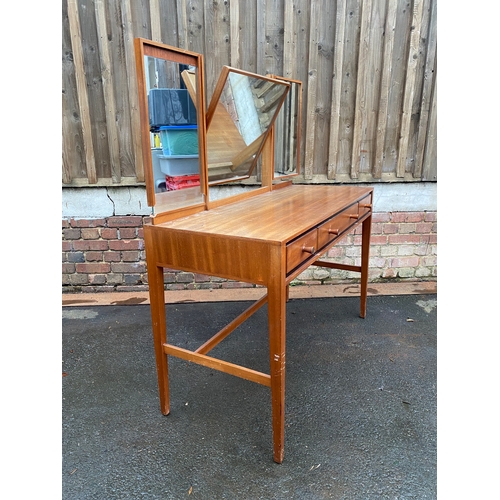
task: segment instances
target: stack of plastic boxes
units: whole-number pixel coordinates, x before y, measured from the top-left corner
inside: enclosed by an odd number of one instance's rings
[[[198,142],[196,112],[187,90],[183,89],[151,89],[149,93],[149,101],[150,129],[152,133],[160,134],[161,145],[163,154],[158,156],[161,172],[165,173],[165,178],[167,190],[176,190],[190,187],[199,186],[200,182],[198,155]]]
[[[159,156],[160,166],[161,170],[166,174],[166,180],[167,190],[175,190],[199,185],[200,181],[198,159],[198,146],[197,125],[174,125],[172,126],[161,126],[159,130],[163,154]]]

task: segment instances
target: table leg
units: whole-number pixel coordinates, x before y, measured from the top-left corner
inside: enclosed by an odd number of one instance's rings
[[[273,447],[273,457],[275,462],[282,463],[284,455],[285,378],[285,363],[286,311],[286,285],[283,279],[280,283],[275,279],[275,283],[268,286],[268,321],[270,352],[270,364],[272,411]]]
[[[161,412],[167,416],[170,412],[168,372],[168,357],[163,350],[163,344],[166,343],[166,318],[165,307],[164,284],[164,277],[163,268],[155,265],[151,262],[148,262],[148,277],[153,336],[157,371]]]
[[[360,315],[362,318],[366,318],[367,294],[368,282],[369,260],[370,241],[372,216],[371,215],[362,222],[362,239],[361,262],[361,288],[360,311]]]

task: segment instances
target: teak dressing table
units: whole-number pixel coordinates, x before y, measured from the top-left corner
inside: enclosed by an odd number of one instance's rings
[[[365,318],[366,308],[373,188],[331,185],[293,185],[289,177],[297,174],[300,154],[301,82],[279,77],[258,75],[224,66],[206,113],[203,55],[143,39],[135,39],[141,121],[141,133],[148,203],[152,208],[151,220],[144,225],[144,232],[153,332],[161,410],[164,415],[169,414],[168,356],[174,356],[270,387],[272,404],[273,460],[281,464],[284,456],[286,336],[286,305],[289,283],[311,264],[361,272],[360,316]],[[168,343],[164,294],[164,268],[174,269],[246,282],[266,287],[267,293],[219,332],[193,352]],[[157,124],[151,125],[152,101],[147,99],[151,88],[169,89],[164,93],[170,100],[172,89],[180,89],[179,96],[189,96],[196,110],[199,186],[158,192],[152,160],[153,139]],[[270,372],[265,373],[209,356],[209,351],[267,302]],[[322,261],[321,256],[358,225],[362,227],[361,266],[348,266]],[[168,121],[181,121],[174,132],[180,133],[187,114],[171,112]],[[230,185],[245,186],[240,192],[226,191]]]

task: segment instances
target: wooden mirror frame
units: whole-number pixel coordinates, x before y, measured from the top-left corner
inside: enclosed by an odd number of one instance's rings
[[[285,127],[286,131],[288,132],[289,136],[295,134],[293,141],[288,141],[290,150],[294,149],[295,160],[296,166],[294,171],[287,174],[281,174],[277,175],[276,168],[273,168],[273,180],[278,182],[287,180],[300,174],[301,146],[302,137],[301,133],[302,127],[302,81],[272,74],[269,76],[275,79],[282,80],[290,84],[290,89],[287,95],[279,113],[275,121],[273,133],[275,137],[273,138],[275,154],[274,164],[276,167],[276,156],[277,144],[279,141],[279,125],[281,119],[290,124],[294,124],[294,127]],[[296,98],[296,117],[283,116],[287,111],[287,100]]]
[[[226,185],[247,179],[253,174],[266,142],[271,133],[276,119],[288,94],[291,84],[283,79],[279,79],[269,75],[265,76],[228,66],[223,66],[207,111],[207,170],[208,186]],[[263,117],[271,116],[265,129],[259,137],[249,143],[243,139],[242,132],[234,120],[239,117],[231,117],[222,102],[222,96],[232,74],[250,78],[253,82],[258,81],[258,85],[253,89],[255,102],[260,102],[259,106],[267,107],[263,114],[258,115],[261,127]],[[220,159],[215,159],[216,165],[218,161],[229,161],[230,169],[234,171],[234,177],[230,177],[218,179],[211,179],[210,175],[211,161],[219,156],[215,153],[219,148],[222,153]],[[222,147],[215,149],[210,147],[214,132]],[[246,170],[238,172],[234,167],[240,163],[249,166]],[[241,144],[232,154],[229,144],[234,144],[237,139]],[[283,94],[275,93],[276,86],[281,87]],[[254,109],[254,101],[250,107]],[[264,185],[270,183],[264,180]],[[256,105],[255,110],[260,113]]]
[[[206,202],[200,203],[198,199],[192,204],[178,205],[174,203],[170,206],[162,205],[159,211],[154,211],[157,204],[157,195],[155,191],[151,149],[151,140],[149,126],[149,113],[147,96],[145,58],[147,56],[156,58],[175,63],[196,67],[197,71],[191,78],[187,86],[191,97],[193,97],[191,86],[195,87],[195,97],[193,101],[196,107],[197,121],[201,192],[206,200],[207,189],[206,172],[206,112],[204,84],[204,63],[202,54],[169,46],[164,44],[137,37],[134,41],[139,100],[139,107],[141,126],[141,135],[142,157],[144,167],[146,186],[147,203],[153,210],[153,216],[161,220],[165,218],[160,216],[170,212],[182,214],[188,210],[190,213],[206,209]]]
[[[301,104],[301,82],[283,77],[272,75],[265,76],[227,66],[223,66],[208,109],[206,105],[204,74],[204,59],[202,54],[170,46],[142,38],[134,39],[140,112],[142,157],[145,175],[147,203],[152,209],[152,223],[157,224],[233,202],[283,186],[291,182],[288,178],[299,174],[300,152]],[[286,87],[277,105],[261,140],[253,153],[255,157],[248,174],[242,178],[249,178],[259,159],[262,168],[260,172],[261,182],[259,186],[249,192],[238,194],[232,194],[222,199],[210,200],[209,186],[223,184],[229,185],[237,183],[242,177],[231,178],[221,182],[210,182],[208,172],[207,131],[214,118],[215,113],[228,76],[232,72],[269,82],[274,82]],[[200,187],[156,193],[153,165],[148,103],[148,91],[146,79],[145,57],[150,57],[178,64],[195,67],[196,71],[182,71],[182,79],[196,109],[198,137],[198,155],[200,179]],[[296,139],[296,151],[297,171],[287,175],[276,175],[274,170],[275,160],[275,123],[291,88],[295,84],[299,87]]]

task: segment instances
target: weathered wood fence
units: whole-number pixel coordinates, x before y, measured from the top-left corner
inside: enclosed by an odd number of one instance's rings
[[[89,0],[63,0],[62,37],[63,186],[137,185],[145,181],[141,160],[138,107],[133,44],[134,37],[143,37],[204,54],[208,101],[223,64],[259,73],[285,76],[303,81],[302,182],[351,182],[436,181],[436,60],[436,0]]]

